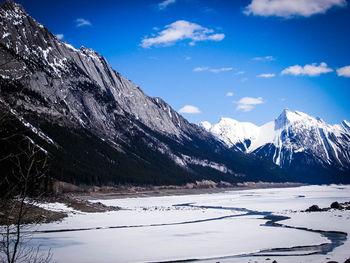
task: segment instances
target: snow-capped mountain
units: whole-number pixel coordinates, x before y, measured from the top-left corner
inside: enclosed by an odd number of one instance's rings
[[[345,121],[339,124],[333,125],[328,124],[320,118],[315,118],[302,112],[285,109],[274,121],[265,124],[259,127],[251,123],[241,122],[228,118],[222,118],[216,125],[211,125],[207,122],[199,124],[200,126],[213,134],[222,141],[229,147],[245,153],[252,153],[259,156],[267,157],[279,166],[300,174],[305,174],[315,172],[329,175],[336,174],[344,175],[349,177],[350,173],[350,127],[349,122]]]
[[[222,118],[216,125],[212,125],[208,122],[201,122],[200,126],[206,130],[212,133],[217,137],[221,139],[227,146],[232,147],[238,151],[247,152],[250,146],[252,141],[256,139],[259,133],[259,127],[251,123],[247,122],[239,122],[233,119],[227,118]]]
[[[95,183],[149,183],[153,184],[180,183],[204,179],[221,180],[234,182],[243,178],[253,180],[262,179],[266,174],[265,180],[282,180],[281,171],[278,167],[255,158],[247,158],[242,154],[229,150],[209,133],[186,120],[161,99],[148,96],[136,85],[111,68],[106,59],[93,50],[82,47],[77,49],[55,37],[47,28],[30,17],[21,6],[11,1],[0,3],[0,109],[15,117],[43,143],[42,147],[53,156],[52,175],[59,179],[72,182]],[[264,171],[256,176],[255,171]]]

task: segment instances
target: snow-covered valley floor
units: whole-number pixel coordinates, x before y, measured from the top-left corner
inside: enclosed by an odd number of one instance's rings
[[[44,224],[35,227],[36,232],[31,241],[34,245],[41,244],[41,249],[51,249],[54,261],[59,263],[76,262],[161,262],[179,260],[199,259],[195,262],[273,262],[314,262],[320,263],[334,260],[341,263],[350,257],[350,211],[331,210],[323,212],[301,212],[314,204],[328,208],[333,201],[344,202],[350,201],[350,185],[331,185],[329,186],[306,186],[290,188],[259,189],[195,195],[97,200],[92,201],[122,207],[124,210],[101,213],[82,213],[67,208],[60,204],[51,204],[49,209],[68,211],[70,215],[61,222]],[[283,226],[271,226],[270,219]],[[326,231],[337,231],[330,234]]]

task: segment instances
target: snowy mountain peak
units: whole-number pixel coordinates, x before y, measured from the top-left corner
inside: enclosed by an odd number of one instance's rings
[[[199,126],[205,130],[207,131],[211,131],[210,130],[212,126],[210,122],[206,121],[203,121],[199,123]]]
[[[281,129],[282,128],[290,123],[290,121],[288,117],[288,115],[291,115],[289,110],[288,109],[284,109],[286,110],[283,110],[281,114],[279,115],[277,119],[275,119],[275,125],[277,129]]]
[[[211,125],[208,130],[218,138],[226,143],[230,147],[234,147],[232,146],[239,144],[240,151],[245,151],[250,145],[253,139],[257,138],[258,134],[258,127],[252,123],[246,122],[240,122],[236,120],[229,118],[223,117],[217,124]]]
[[[300,158],[306,167],[312,163],[322,166],[329,167],[336,167],[341,170],[350,169],[350,123],[345,120],[340,124],[332,125],[328,124],[320,118],[316,118],[300,111],[292,111],[286,108],[274,121],[265,124],[259,127],[251,123],[241,122],[228,118],[224,118],[210,128],[210,132],[222,141],[229,147],[241,152],[252,153],[269,158],[278,165],[285,167],[291,167]]]
[[[294,112],[289,110],[290,109],[284,109],[280,115],[275,119],[275,123],[276,129],[281,129],[286,126],[290,124],[304,120],[304,119],[309,117],[308,115],[301,112],[295,111]]]
[[[277,130],[285,128],[288,126],[293,125],[293,126],[298,125],[320,125],[327,126],[327,124],[322,118],[318,117],[314,117],[302,112],[298,111],[290,111],[289,109],[285,109],[275,120],[275,129]]]

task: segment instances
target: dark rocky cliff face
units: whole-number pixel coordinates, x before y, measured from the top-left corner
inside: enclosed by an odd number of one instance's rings
[[[209,133],[190,123],[159,98],[146,96],[140,88],[111,68],[105,58],[94,51],[83,47],[76,49],[68,44],[59,40],[45,27],[29,16],[20,5],[8,0],[0,4],[0,100],[2,111],[14,115],[30,133],[33,140],[39,142],[52,158],[52,176],[62,180],[78,183],[96,184],[121,183],[179,184],[202,179],[221,180],[232,182],[247,180],[281,181],[286,179],[279,168],[269,162],[229,150]]]

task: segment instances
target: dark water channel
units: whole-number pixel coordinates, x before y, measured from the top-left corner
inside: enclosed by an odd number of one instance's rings
[[[344,232],[332,231],[315,230],[302,227],[298,227],[288,226],[278,222],[291,218],[286,216],[275,215],[271,212],[263,212],[251,210],[244,208],[238,208],[215,206],[201,206],[193,205],[193,203],[187,203],[185,204],[179,204],[174,206],[190,207],[206,209],[215,209],[228,210],[240,212],[244,212],[244,214],[234,215],[227,217],[259,216],[263,216],[262,220],[268,220],[261,226],[270,227],[274,227],[287,228],[317,233],[327,238],[331,242],[317,245],[302,246],[298,246],[285,248],[274,248],[263,250],[257,252],[239,255],[220,257],[204,259],[190,259],[183,261],[177,261],[180,262],[199,261],[227,259],[232,258],[255,257],[280,256],[300,256],[320,254],[324,255],[329,253],[339,246],[343,245],[347,238],[347,233]]]
[[[158,224],[127,225],[121,226],[96,227],[73,229],[48,230],[36,231],[34,233],[50,233],[65,232],[84,231],[104,229],[135,228],[168,226],[187,224],[193,224],[203,222],[219,220],[230,218],[250,216],[262,216],[262,220],[267,221],[260,226],[267,227],[287,228],[317,233],[327,238],[331,242],[317,245],[289,247],[285,248],[281,247],[262,250],[258,252],[236,255],[203,259],[196,259],[196,258],[178,261],[166,261],[169,262],[189,262],[194,261],[198,262],[210,260],[221,260],[233,258],[256,257],[281,256],[301,256],[319,254],[325,255],[332,251],[337,247],[343,245],[347,238],[347,233],[342,232],[330,231],[316,230],[300,227],[294,227],[285,225],[279,222],[290,218],[285,216],[275,215],[271,212],[263,212],[251,210],[244,208],[240,208],[216,206],[202,206],[194,205],[194,203],[187,203],[183,204],[178,204],[173,206],[178,207],[190,207],[204,209],[213,209],[228,210],[238,212],[242,212],[242,214],[236,214],[213,218],[188,221],[174,223]],[[66,245],[52,244],[54,248]],[[33,237],[33,239],[38,239],[39,242],[41,238],[37,238]]]

